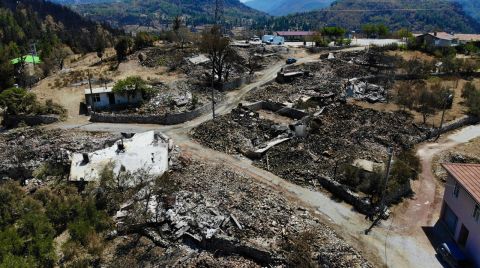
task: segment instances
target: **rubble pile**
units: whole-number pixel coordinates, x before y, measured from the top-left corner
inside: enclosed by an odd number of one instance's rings
[[[356,77],[362,77],[368,75],[369,71],[365,67],[361,67],[338,60],[321,60],[320,62],[310,63],[285,68],[284,71],[292,72],[297,71],[303,71],[310,74],[307,76],[296,78],[290,83],[282,84],[274,82],[270,84],[258,88],[250,92],[246,99],[250,101],[267,100],[271,100],[282,103],[294,103],[303,98],[312,97],[317,97],[326,94],[335,94],[335,98],[341,98],[345,93],[345,87],[347,80]]]
[[[355,78],[348,81],[347,92],[347,96],[355,98],[357,100],[366,101],[371,103],[380,102],[386,102],[387,96],[387,91],[382,87],[378,85],[372,84],[367,81],[363,81]]]
[[[239,152],[243,153],[260,145],[289,131],[288,126],[287,128],[276,125],[272,121],[260,118],[259,114],[244,107],[238,107],[229,114],[204,123],[195,129],[192,136],[197,140],[211,148],[219,151],[233,153]]]
[[[407,149],[415,144],[418,137],[424,133],[413,125],[412,117],[407,113],[400,112],[386,113],[338,102],[325,107],[320,111],[313,114],[307,121],[307,133],[306,137],[290,135],[290,139],[271,148],[266,153],[255,160],[255,164],[283,178],[307,185],[317,185],[316,179],[320,175],[333,177],[335,164],[351,163],[356,159],[363,159],[379,163],[383,162],[389,145],[401,150]],[[237,109],[231,114],[203,124],[195,129],[194,137],[202,143],[218,151],[233,153],[242,152],[255,146],[254,141],[265,141],[280,134],[272,132],[276,127],[270,122],[266,122],[258,119],[255,113],[250,113]],[[285,131],[289,131],[288,126]]]
[[[274,173],[284,178],[303,183],[315,184],[316,175],[333,176],[335,163],[350,163],[355,159],[366,159],[375,162],[383,162],[389,145],[401,149],[407,149],[414,145],[417,137],[424,134],[414,126],[411,116],[405,113],[398,112],[392,113],[385,113],[346,104],[338,104],[326,107],[323,113],[311,119],[309,126],[310,134],[304,138],[296,137],[271,149],[268,153],[268,164],[265,157],[256,162],[263,168],[268,168]]]
[[[98,150],[114,143],[120,137],[109,134],[91,133],[76,131],[46,130],[39,128],[18,128],[0,134],[0,178],[5,177],[16,179],[29,179],[35,170],[45,164],[49,164],[67,168],[67,174],[70,164],[69,156],[71,152],[82,152]]]
[[[296,237],[304,231],[315,230],[314,242],[311,246],[313,254],[309,258],[318,265],[332,267],[371,267],[369,263],[356,251],[335,234],[330,228],[322,223],[304,208],[294,206],[281,195],[259,184],[249,177],[230,171],[225,165],[199,162],[194,161],[180,171],[170,173],[170,178],[180,190],[172,193],[165,203],[149,202],[154,209],[159,228],[149,228],[149,236],[155,240],[156,245],[163,244],[170,252],[161,256],[160,262],[168,261],[177,265],[199,264],[206,262],[214,266],[227,263],[235,267],[245,267],[240,263],[250,263],[249,267],[264,267],[268,266],[285,267],[289,265],[288,253],[283,247],[286,237]]]

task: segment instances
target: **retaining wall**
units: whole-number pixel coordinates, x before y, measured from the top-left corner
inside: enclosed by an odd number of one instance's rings
[[[447,132],[455,130],[469,125],[473,125],[478,123],[480,122],[480,118],[473,116],[465,116],[463,117],[458,119],[444,124],[442,128],[441,129],[437,128],[427,129],[426,133],[413,140],[413,144],[417,144],[436,137]]]
[[[2,125],[8,128],[12,128],[16,127],[22,122],[29,126],[34,126],[46,124],[51,124],[59,121],[61,116],[57,115],[7,115],[9,116],[5,116],[2,122]]]
[[[149,115],[127,114],[98,113],[92,114],[90,118],[91,122],[118,123],[127,123],[150,124],[171,125],[180,124],[194,119],[212,110],[211,103],[192,111],[176,114],[156,115]]]

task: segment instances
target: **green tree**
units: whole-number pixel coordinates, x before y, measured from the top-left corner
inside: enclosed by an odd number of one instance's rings
[[[6,113],[13,115],[21,113],[29,113],[33,111],[36,104],[36,96],[32,93],[29,92],[24,89],[20,88],[10,88],[0,93],[0,107],[6,107]]]
[[[146,32],[140,32],[136,34],[134,41],[134,48],[137,50],[143,49],[144,48],[153,46],[154,40],[155,40],[153,36],[150,34]]]
[[[143,93],[148,93],[149,88],[148,88],[147,84],[141,77],[137,76],[131,76],[121,80],[120,81],[116,82],[112,90],[117,93],[122,94],[127,96],[127,101],[129,105],[130,103],[130,99],[131,97],[136,95],[139,91]]]
[[[119,40],[114,47],[115,51],[116,49],[117,58],[118,62],[125,60],[129,52],[132,45],[132,41],[130,38],[124,37]]]
[[[326,27],[322,28],[320,32],[321,32],[322,36],[325,36],[331,39],[335,40],[344,36],[346,32],[346,30],[340,27]]]

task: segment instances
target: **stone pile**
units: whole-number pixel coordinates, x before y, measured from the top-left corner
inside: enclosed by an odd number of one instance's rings
[[[307,231],[314,230],[314,242],[310,246],[312,251],[311,260],[319,266],[338,267],[371,267],[369,263],[356,251],[335,234],[332,230],[309,213],[307,209],[292,204],[283,196],[259,184],[247,176],[232,172],[222,164],[205,163],[194,161],[180,170],[170,174],[171,180],[177,184],[179,190],[169,194],[170,198],[162,198],[167,201],[151,202],[149,207],[153,208],[155,217],[150,220],[157,223],[149,225],[149,237],[158,245],[162,245],[173,253],[163,256],[180,265],[190,263],[198,263],[199,259],[207,258],[211,264],[225,263],[225,258],[236,256],[253,267],[267,266],[284,267],[291,265],[289,257],[290,252],[285,251],[284,245],[287,238],[296,237]],[[199,255],[199,250],[204,251],[203,256]],[[128,218],[128,210],[123,215]],[[215,252],[215,258],[209,254]]]

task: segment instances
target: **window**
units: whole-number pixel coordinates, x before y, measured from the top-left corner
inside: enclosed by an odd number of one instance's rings
[[[477,204],[474,209],[473,216],[475,220],[476,221],[478,222],[480,218],[480,206]]]
[[[100,94],[93,94],[92,96],[93,102],[100,102]]]
[[[455,184],[453,194],[457,199],[459,195],[459,193],[460,187],[458,183],[459,182],[455,182]]]

